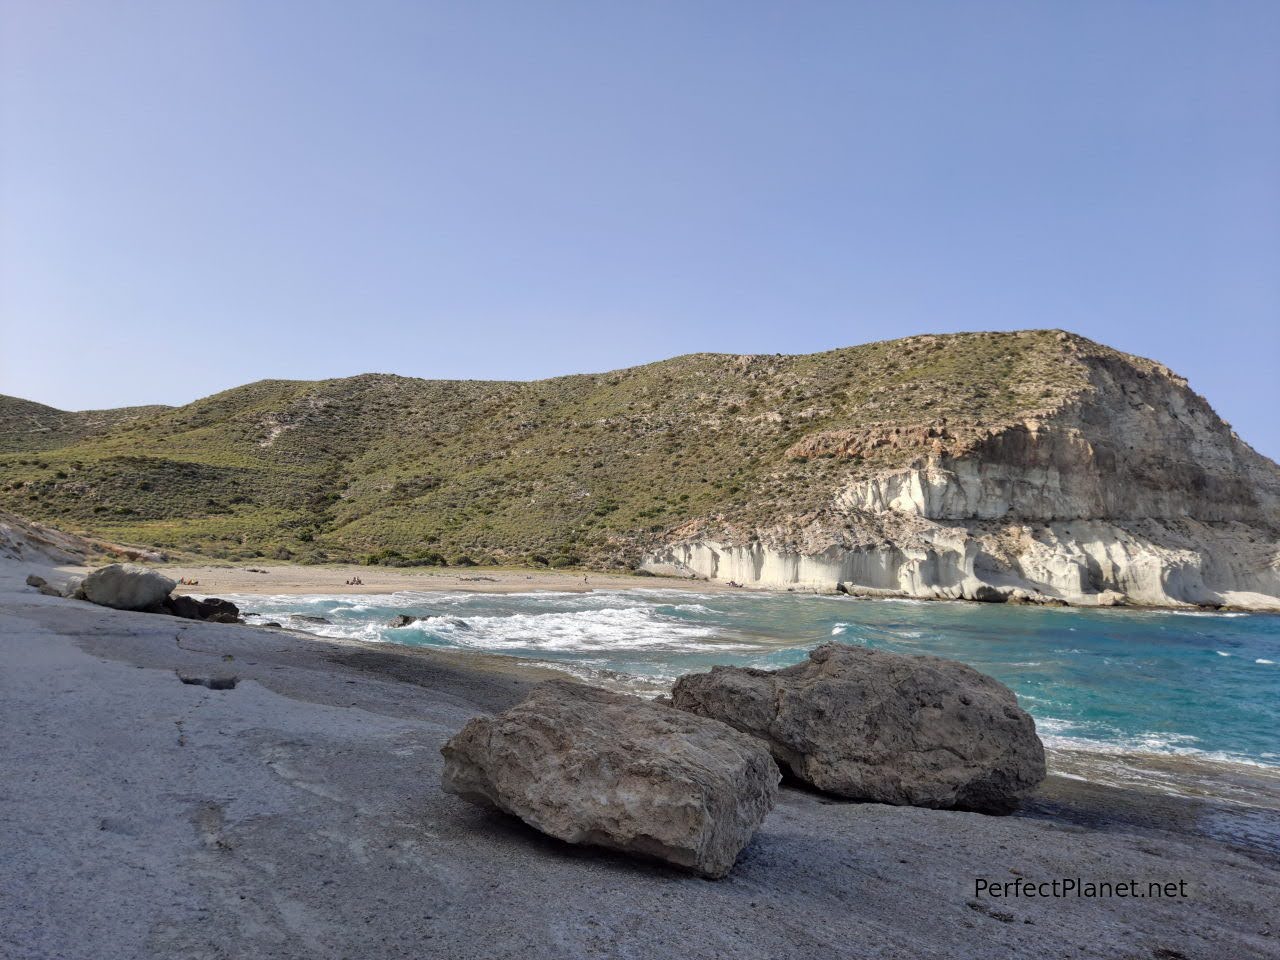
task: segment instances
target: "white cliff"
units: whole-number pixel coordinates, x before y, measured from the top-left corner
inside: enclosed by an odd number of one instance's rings
[[[1087,367],[1089,387],[1040,416],[995,425],[938,423],[865,431],[816,433],[788,452],[794,457],[836,457],[851,461],[844,480],[832,489],[825,508],[811,517],[752,528],[711,518],[651,552],[642,566],[650,571],[767,587],[846,592],[859,595],[1103,605],[1208,606],[1280,610],[1280,468],[1247,446],[1182,379],[1160,366],[1075,340],[1080,362]],[[860,462],[869,449],[901,448],[901,465],[868,472]]]

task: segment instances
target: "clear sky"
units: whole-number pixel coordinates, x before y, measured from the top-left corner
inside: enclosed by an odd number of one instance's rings
[[[1204,2],[661,2],[381,2],[0,0],[0,391],[71,409],[155,402],[177,403],[261,377],[316,378],[375,371],[448,378],[527,378],[610,369],[692,351],[805,352],[922,332],[1060,326],[1174,366],[1259,450],[1280,458],[1280,3]]]

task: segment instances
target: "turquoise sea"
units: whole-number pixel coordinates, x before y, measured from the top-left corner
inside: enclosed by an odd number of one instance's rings
[[[638,589],[567,593],[402,593],[387,595],[232,597],[256,622],[275,621],[327,636],[513,655],[547,663],[580,676],[650,694],[660,692],[678,675],[722,662],[771,668],[800,661],[815,644],[831,640],[904,653],[928,653],[961,660],[1013,687],[1051,750],[1187,757],[1280,768],[1280,615],[1188,611],[1082,610],[762,593],[702,593],[680,590]],[[432,618],[395,630],[386,622],[399,613]],[[299,616],[326,618],[327,625],[294,619]]]

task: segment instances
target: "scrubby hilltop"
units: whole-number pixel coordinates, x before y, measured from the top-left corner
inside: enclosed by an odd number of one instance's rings
[[[804,356],[693,355],[608,373],[529,382],[429,381],[378,374],[318,382],[262,381],[181,406],[71,415],[7,397],[0,401],[0,496],[0,506],[49,522],[121,540],[227,558],[374,559],[380,562],[491,562],[634,567],[780,586],[990,599],[1113,600],[1112,592],[1138,601],[1263,604],[1280,593],[1276,562],[1280,469],[1245,445],[1181,379],[1159,365],[1059,331],[914,337]]]

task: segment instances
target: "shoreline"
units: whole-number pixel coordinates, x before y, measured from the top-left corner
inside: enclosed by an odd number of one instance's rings
[[[1261,845],[1280,856],[1280,764],[1189,749],[1178,752],[1138,751],[1094,740],[1095,747],[1082,746],[1079,739],[1068,746],[1044,742],[1049,775],[1063,781],[1076,781],[1091,787],[1131,789],[1153,797],[1204,801],[1275,812],[1275,830]],[[364,650],[376,649],[413,655],[419,652],[456,658],[457,664],[482,669],[504,669],[518,663],[519,668],[612,689],[646,699],[670,693],[670,683],[654,681],[637,685],[610,672],[552,659],[459,648],[424,647],[390,641],[371,641],[329,636],[295,628],[270,628],[322,643],[352,644]]]
[[[598,589],[676,589],[735,593],[747,590],[712,581],[580,571],[530,570],[519,568],[398,568],[352,565],[326,565],[308,566],[288,564],[253,566],[166,564],[147,564],[169,577],[199,580],[198,589],[181,585],[174,592],[204,594],[219,590],[232,594],[285,595],[313,595],[390,594],[405,591],[442,592],[513,593],[534,591],[589,592]],[[363,581],[359,586],[344,582],[353,577]]]
[[[1142,751],[1120,747],[1097,740],[1094,747],[1083,746],[1079,739],[1068,745],[1053,744],[1051,736],[1043,743],[1050,775],[1102,787],[1132,788],[1154,796],[1204,800],[1273,811],[1277,814],[1275,835],[1266,846],[1280,856],[1280,764],[1243,757],[1230,757],[1192,749],[1176,752]],[[417,646],[393,641],[371,641],[329,636],[293,627],[271,628],[323,643],[355,644],[360,647],[413,654],[420,652],[456,657],[459,664],[502,665],[518,662],[520,667],[612,689],[646,699],[670,693],[670,683],[654,681],[638,684],[608,671],[596,670],[584,665],[542,657],[486,652],[481,650]]]
[[[767,596],[816,596],[846,599],[842,595],[732,587],[723,583],[676,578],[512,568],[389,568],[352,565],[312,566],[280,564],[257,567],[213,565],[197,566],[166,564],[153,566],[167,575],[199,580],[198,586],[178,586],[174,592],[206,596],[223,594],[237,598],[281,596],[389,596],[400,592],[502,594],[553,592],[585,594],[599,590],[675,591],[692,594],[761,594]],[[1219,797],[1225,802],[1253,802],[1273,799],[1274,809],[1280,809],[1280,765],[1242,757],[1225,757],[1204,751],[1168,752],[1125,749],[1099,740],[1097,748],[1045,743],[1053,766],[1066,777],[1081,776],[1085,782],[1150,789],[1153,793]],[[553,673],[650,697],[666,690],[666,685],[629,685],[604,672],[534,655],[492,654],[460,648],[452,653],[462,656],[510,658]],[[1211,611],[1148,607],[1095,607],[1057,606],[1043,609],[1068,612],[1163,613],[1203,616],[1242,615],[1243,611]],[[888,602],[950,603],[972,605],[975,601],[886,598]],[[324,642],[346,642],[296,626],[290,631]],[[423,648],[388,640],[377,642],[401,650],[415,651]],[[353,586],[342,582],[356,575],[367,582]],[[1222,793],[1213,793],[1210,785],[1222,785]],[[1264,612],[1246,611],[1250,615],[1268,615]]]
[[[1069,955],[1103,960],[1156,955],[1270,957],[1277,945],[1271,912],[1257,892],[1280,885],[1280,854],[1266,846],[1280,814],[1252,810],[1257,836],[1233,830],[1229,804],[1080,781],[1053,772],[1018,814],[1009,817],[843,802],[785,784],[777,805],[728,878],[714,883],[598,850],[559,843],[440,791],[440,744],[473,716],[505,709],[550,672],[505,656],[436,651],[120,611],[38,594],[20,584],[30,564],[0,563],[0,717],[14,742],[0,757],[6,831],[0,832],[1,953],[29,958],[363,955],[587,958],[601,955],[770,958],[868,955],[857,946],[873,935],[876,956],[929,958]],[[992,900],[974,896],[975,877],[1187,880],[1190,896],[1178,899]],[[180,682],[180,675],[237,677],[231,690]]]
[[[503,568],[469,568],[428,572],[353,566],[316,567],[292,565],[251,568],[210,566],[192,567],[157,566],[169,576],[189,576],[199,580],[199,585],[175,590],[209,597],[217,587],[233,598],[280,596],[389,596],[400,592],[506,594],[546,592],[589,593],[598,590],[642,590],[740,594],[744,591],[727,585],[673,578],[599,574],[583,574]],[[1201,751],[1169,752],[1132,750],[1097,741],[1097,747],[1045,744],[1051,770],[1066,778],[1103,786],[1133,787],[1163,796],[1216,798],[1224,802],[1280,810],[1280,765],[1242,757],[1225,757]],[[407,651],[428,649],[460,656],[520,661],[537,669],[647,697],[667,692],[668,684],[633,684],[589,667],[535,655],[489,654],[479,650],[424,648],[393,641],[351,641]],[[349,642],[295,626],[288,631],[323,642]],[[355,587],[338,582],[369,569],[377,571],[367,583]],[[1104,608],[1129,613],[1151,612],[1154,608]],[[1054,607],[1065,612],[1102,608]],[[772,596],[787,595],[778,591],[750,590]],[[1223,612],[1194,611],[1195,615],[1214,616]],[[249,591],[246,587],[268,588],[270,593]],[[921,601],[926,602],[972,603],[968,601]],[[1280,835],[1275,848],[1280,853]]]
[[[260,595],[314,595],[391,594],[403,591],[499,593],[544,592],[589,592],[600,589],[621,590],[673,590],[694,593],[719,593],[774,596],[810,596],[844,598],[860,602],[874,601],[1004,606],[972,600],[903,596],[859,596],[802,587],[792,589],[730,584],[723,581],[661,575],[507,567],[392,567],[339,564],[308,565],[283,563],[243,564],[171,562],[145,562],[147,566],[175,579],[185,578],[199,581],[198,589],[179,584],[174,593],[213,596],[222,593]],[[1009,603],[1014,608],[1100,612],[1223,615],[1280,616],[1280,610],[1227,606],[1208,608],[1192,606],[1123,604],[1112,606],[1067,603],[1042,605]],[[84,574],[101,565],[58,565],[57,569],[64,574]],[[344,582],[354,577],[365,582],[354,586]]]

